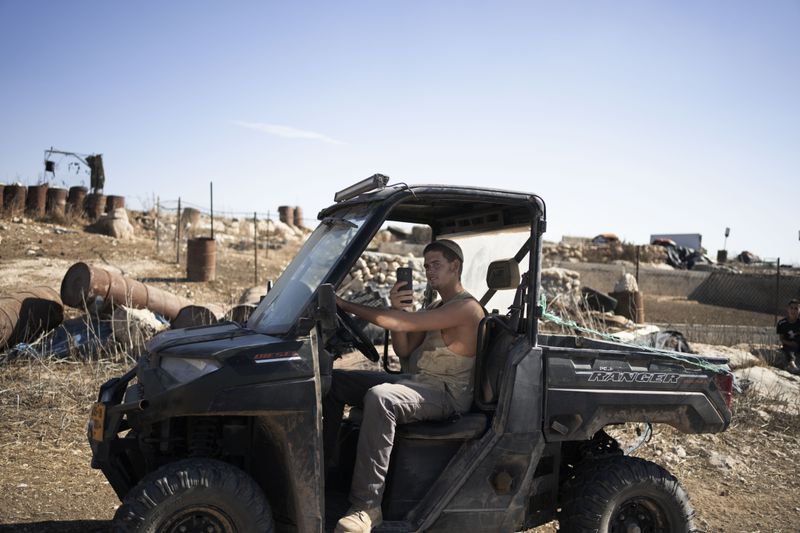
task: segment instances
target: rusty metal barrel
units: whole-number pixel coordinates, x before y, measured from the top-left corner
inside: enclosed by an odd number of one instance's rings
[[[304,228],[303,217],[303,212],[301,206],[295,206],[293,210],[293,224],[300,228]]]
[[[7,345],[11,345],[32,340],[42,333],[57,327],[63,320],[63,305],[57,292],[47,287],[35,287],[28,290],[0,296],[0,349]]]
[[[162,315],[170,320],[174,319],[182,308],[191,304],[189,300],[148,285],[115,272],[111,272],[99,267],[80,262],[71,266],[63,278],[61,286],[61,297],[64,304],[81,309],[95,301],[98,297],[103,299],[104,308],[108,308],[112,305],[124,305],[140,309],[145,308]]]
[[[120,196],[110,195],[106,197],[106,201],[105,212],[110,213],[119,208],[125,208],[125,196]]]
[[[17,216],[23,214],[25,209],[27,192],[27,187],[20,185],[6,185],[3,192],[4,200],[3,200],[5,211],[8,216]]]
[[[645,318],[643,300],[641,292],[637,291],[620,291],[608,293],[609,295],[617,300],[617,305],[615,310],[615,314],[623,316],[630,319],[639,324],[644,323]]]
[[[105,211],[106,204],[106,200],[104,195],[97,193],[89,193],[85,199],[85,214],[89,220],[95,220],[101,217]]]
[[[47,192],[46,213],[53,217],[63,217],[65,214],[68,193],[66,189],[60,188],[50,188]]]
[[[232,307],[225,315],[225,319],[242,324],[246,323],[250,316],[255,310],[257,306],[252,304],[239,304]]]
[[[294,225],[294,208],[291,206],[278,206],[279,217],[280,221],[291,226]]]
[[[42,184],[38,185],[32,185],[28,187],[26,202],[26,213],[33,218],[42,218],[45,214],[48,185],[46,184]]]
[[[190,305],[181,309],[177,317],[171,321],[171,328],[176,329],[218,323],[225,315],[225,310],[222,306],[214,304],[208,304],[204,305]]]
[[[189,281],[212,281],[215,279],[216,267],[216,243],[214,239],[206,237],[196,238],[187,240],[187,277]]]
[[[67,212],[75,216],[83,216],[85,204],[85,199],[88,193],[88,188],[81,186],[74,186],[69,189],[67,201]]]

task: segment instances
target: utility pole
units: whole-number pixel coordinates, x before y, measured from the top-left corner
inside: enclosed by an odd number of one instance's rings
[[[776,282],[775,305],[775,323],[776,327],[779,319],[780,307],[779,297],[780,299],[780,279],[781,261],[779,256],[776,263]]]
[[[257,214],[258,213],[254,212],[253,220],[254,224],[254,286],[258,286],[258,233],[257,218]]]
[[[156,255],[159,255],[160,242],[159,233],[159,227],[160,205],[160,197],[157,197],[156,202],[155,228],[156,238]]]
[[[180,253],[181,231],[181,199],[179,196],[178,201],[177,215],[176,234],[176,263],[179,264],[180,262]]]
[[[210,207],[211,229],[211,234],[210,236],[213,241],[214,237],[214,220],[213,197],[213,182],[214,181],[210,182]]]

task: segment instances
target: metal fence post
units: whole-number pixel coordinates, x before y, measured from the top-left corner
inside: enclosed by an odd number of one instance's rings
[[[181,230],[181,199],[179,196],[178,201],[176,225],[176,263],[179,264],[180,262],[180,252]]]
[[[269,257],[269,252],[271,245],[271,219],[270,212],[268,209],[267,216],[267,240],[265,257],[268,259]]]
[[[253,220],[254,224],[254,286],[258,286],[258,233],[257,218],[257,214],[258,213],[254,212]]]
[[[775,305],[775,323],[776,327],[779,319],[780,308],[780,304],[779,300],[780,296],[780,274],[781,266],[780,259],[778,256],[776,263],[776,282]]]
[[[160,197],[157,197],[156,202],[155,230],[156,236],[156,254],[158,257],[160,246],[159,227],[160,205]]]

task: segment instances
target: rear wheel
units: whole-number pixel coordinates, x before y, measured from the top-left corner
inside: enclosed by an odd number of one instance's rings
[[[694,512],[688,501],[688,496],[675,477],[658,465],[642,459],[624,456],[595,460],[582,466],[564,488],[559,516],[560,531],[572,533],[604,532],[617,533],[668,533],[693,531],[693,520]]]
[[[126,496],[113,519],[112,528],[113,532],[160,533],[230,533],[247,531],[271,533],[274,529],[270,508],[262,491],[252,478],[238,468],[223,462],[209,459],[189,459],[167,465],[143,478]]]

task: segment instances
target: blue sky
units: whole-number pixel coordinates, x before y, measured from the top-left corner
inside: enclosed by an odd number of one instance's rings
[[[480,185],[537,192],[549,203],[549,239],[611,231],[632,242],[645,242],[651,233],[701,233],[711,254],[722,245],[724,226],[732,227],[728,248],[799,263],[800,149],[800,3],[793,1],[745,2],[204,2],[57,2],[0,0],[0,182],[34,183],[41,174],[43,148],[104,153],[107,193],[126,195],[133,206],[154,196],[208,205],[208,181],[214,180],[215,207],[235,211],[275,211],[279,204],[301,205],[308,217],[332,201],[334,191],[378,171],[405,182]],[[57,174],[67,185],[80,184],[81,177],[67,174],[65,162]]]

